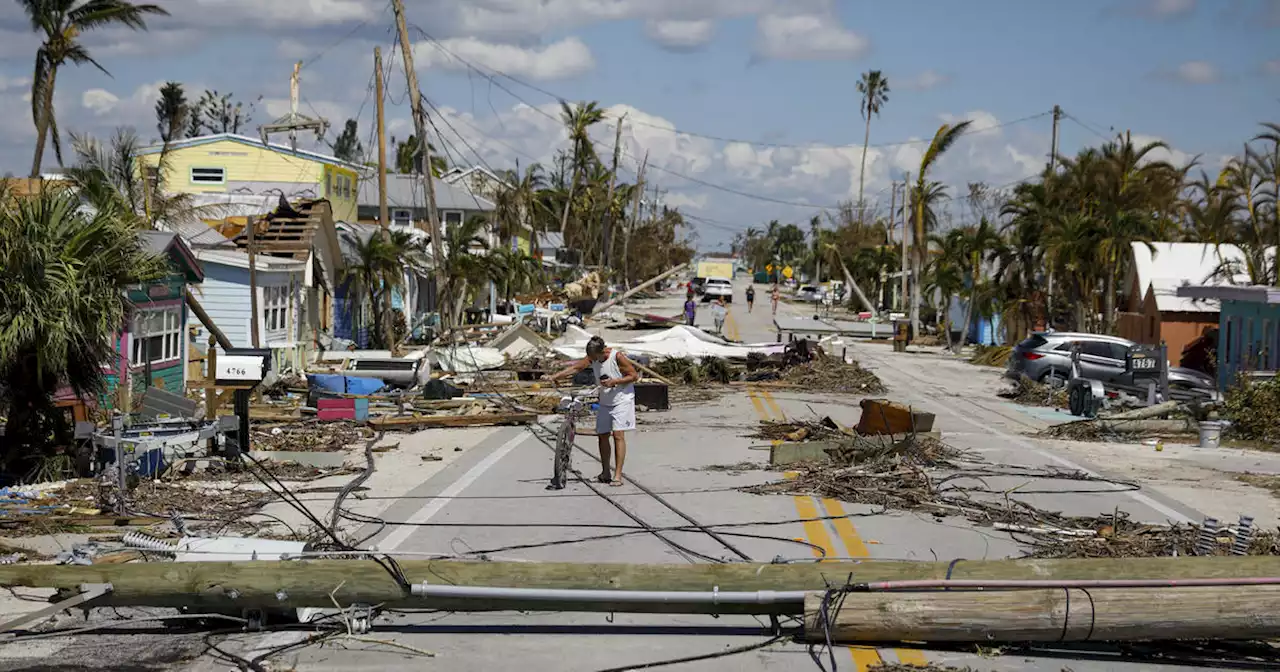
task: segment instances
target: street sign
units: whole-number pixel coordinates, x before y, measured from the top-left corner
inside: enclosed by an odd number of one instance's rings
[[[767,272],[772,272],[774,269],[774,265],[772,264],[767,264],[765,268]]]
[[[789,265],[782,269],[782,273],[787,279],[791,279],[793,275],[793,270]]]

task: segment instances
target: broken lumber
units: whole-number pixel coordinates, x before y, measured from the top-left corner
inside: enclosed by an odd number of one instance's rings
[[[669,387],[673,387],[676,385],[647,366],[646,366],[633,361],[633,364],[644,374],[655,379],[660,382],[667,385]]]
[[[492,425],[521,425],[535,422],[538,417],[536,413],[484,413],[472,415],[405,416],[391,416],[370,419],[368,425],[374,429],[399,430],[410,428],[421,429],[439,427],[462,427]]]
[[[1175,401],[1168,401],[1148,407],[1135,409],[1102,418],[1104,420],[1137,420],[1153,418],[1157,418],[1176,411],[1183,405],[1183,402]]]
[[[1280,636],[1280,585],[1079,589],[1045,589],[993,591],[851,592],[840,596],[836,612],[822,619],[823,592],[809,593],[805,600],[805,635],[811,641],[854,642],[924,641],[929,642],[1065,642],[1200,639],[1269,639]]]
[[[497,562],[401,559],[399,564],[409,584],[597,590],[674,591],[819,591],[844,584],[852,575],[860,582],[918,579],[972,579],[1019,579],[1034,580],[1238,578],[1280,576],[1280,556],[1036,560],[1032,559],[943,562],[876,561],[774,564],[766,562],[682,565]],[[293,560],[281,561],[158,563],[133,563],[114,565],[0,565],[0,586],[77,590],[85,583],[111,583],[114,590],[95,605],[171,607],[197,606],[201,608],[320,607],[352,603],[385,604],[389,608],[442,608],[477,611],[487,605],[408,595],[384,567],[371,560]],[[969,601],[982,593],[952,592]],[[564,604],[560,611],[592,610]],[[1261,613],[1280,613],[1273,604]],[[1074,593],[1071,607],[1078,607]]]

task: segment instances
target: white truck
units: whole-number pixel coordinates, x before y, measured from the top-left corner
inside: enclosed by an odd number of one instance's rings
[[[708,302],[718,298],[723,300],[727,303],[731,303],[733,296],[732,279],[734,272],[734,265],[732,260],[724,259],[710,259],[699,262],[697,267],[696,280],[702,291],[703,301]]]

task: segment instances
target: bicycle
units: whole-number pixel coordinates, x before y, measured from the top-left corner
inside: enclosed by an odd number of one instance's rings
[[[557,438],[553,461],[553,472],[551,480],[545,489],[550,490],[560,490],[566,486],[567,476],[571,469],[571,459],[576,437],[576,419],[585,412],[587,398],[598,393],[599,387],[594,387],[568,395],[563,396],[555,410],[564,416]]]

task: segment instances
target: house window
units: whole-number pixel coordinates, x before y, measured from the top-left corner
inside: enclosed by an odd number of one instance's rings
[[[130,362],[135,366],[144,366],[149,362],[153,364],[160,362],[180,359],[181,307],[174,307],[160,310],[143,311],[135,314],[131,327],[132,339]]]
[[[226,180],[225,168],[195,167],[190,168],[190,180],[192,183],[207,184],[225,184]]]
[[[447,228],[459,226],[463,223],[463,212],[459,211],[445,211],[443,214],[443,220],[446,227]]]
[[[263,289],[264,299],[264,315],[267,330],[272,331],[286,329],[289,303],[289,291],[287,287],[267,287]]]
[[[393,225],[402,226],[412,226],[412,211],[409,209],[393,209],[391,218]]]

